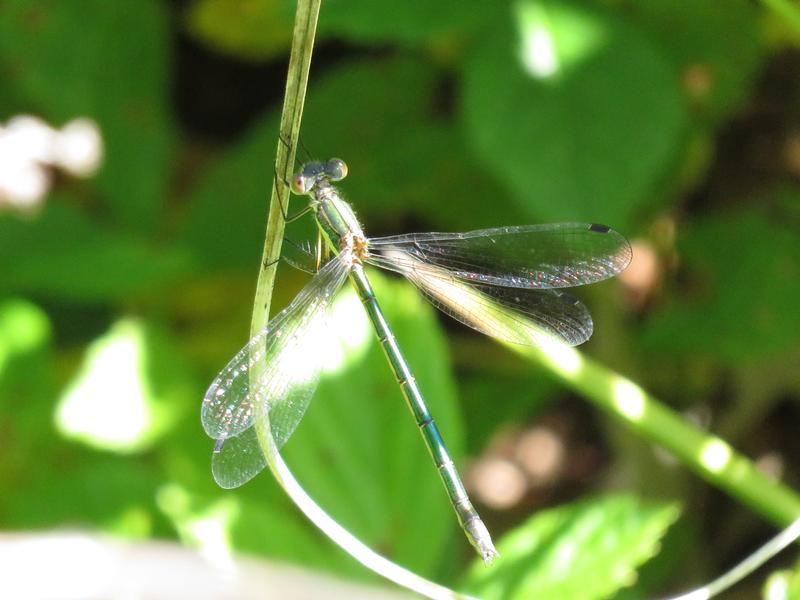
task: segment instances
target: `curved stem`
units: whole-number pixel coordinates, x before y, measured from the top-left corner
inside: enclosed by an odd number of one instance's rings
[[[668,600],[706,600],[715,596],[728,589],[758,568],[794,541],[800,536],[800,519],[797,519],[788,527],[782,531],[757,550],[724,574],[708,584],[691,592],[674,597]]]
[[[751,461],[737,452],[721,438],[707,433],[695,427],[632,381],[586,357],[573,348],[557,342],[540,347],[508,346],[514,351],[545,366],[569,386],[601,408],[640,432],[669,451],[703,478],[725,491],[780,527],[784,527],[800,516],[800,496],[793,490],[761,473]]]

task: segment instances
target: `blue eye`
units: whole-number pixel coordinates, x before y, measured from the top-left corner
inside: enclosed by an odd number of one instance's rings
[[[325,164],[325,171],[328,177],[333,181],[338,181],[344,179],[348,173],[348,168],[346,164],[343,160],[336,158],[332,158]]]

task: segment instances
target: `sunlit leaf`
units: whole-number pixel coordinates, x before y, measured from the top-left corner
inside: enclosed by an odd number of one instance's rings
[[[162,341],[148,333],[146,326],[140,321],[128,319],[117,322],[107,334],[95,341],[89,348],[80,372],[67,388],[59,403],[56,419],[60,431],[66,436],[77,439],[97,448],[125,452],[141,450],[151,444],[174,423],[178,407],[174,401],[174,394],[182,392],[183,383],[175,380],[180,359],[153,346]],[[162,361],[171,360],[176,371],[164,372]]]
[[[766,600],[796,600],[800,599],[800,570],[796,564],[793,569],[785,569],[773,572],[766,581],[763,587],[763,593],[762,597]]]
[[[482,564],[474,564],[469,573],[469,590],[485,599],[569,598],[582,599],[606,598],[636,581],[638,567],[659,552],[661,538],[680,514],[676,504],[645,504],[631,496],[621,495],[588,500],[540,512],[525,523],[504,536],[496,546],[502,558],[489,570]]]
[[[671,65],[648,38],[611,12],[604,12],[582,3],[527,0],[514,3],[514,9],[497,22],[492,32],[487,31],[465,68],[464,119],[475,152],[507,186],[527,213],[541,220],[584,220],[607,223],[624,228],[635,212],[654,203],[653,193],[666,164],[677,151],[685,120],[684,107]]]
[[[46,344],[50,338],[50,327],[48,318],[40,309],[28,302],[21,300],[8,300],[0,304],[0,376],[2,376],[4,368],[9,361],[16,355],[28,353]]]

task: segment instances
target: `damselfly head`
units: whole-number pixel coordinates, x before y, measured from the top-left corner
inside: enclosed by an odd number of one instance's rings
[[[329,181],[339,181],[345,178],[349,170],[346,164],[343,160],[337,158],[333,158],[325,162],[321,162],[317,161],[306,163],[299,172],[292,177],[291,184],[291,188],[294,193],[300,195],[308,194],[320,179],[325,179]]]

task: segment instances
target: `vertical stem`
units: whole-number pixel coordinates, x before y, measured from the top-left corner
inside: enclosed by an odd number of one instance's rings
[[[285,94],[280,124],[279,137],[274,168],[277,179],[272,188],[266,234],[256,291],[251,326],[251,336],[259,332],[267,323],[275,277],[285,226],[283,215],[288,208],[290,194],[283,181],[289,179],[295,158],[295,153],[298,139],[321,0],[299,0],[297,5]]]

